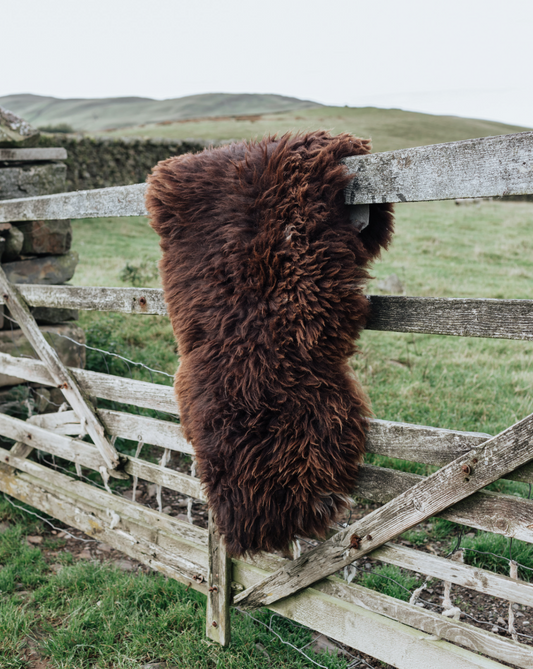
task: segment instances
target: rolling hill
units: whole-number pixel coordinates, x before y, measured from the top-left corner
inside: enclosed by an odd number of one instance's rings
[[[397,109],[337,107],[320,106],[282,112],[228,117],[191,119],[174,122],[149,123],[142,126],[119,129],[105,133],[106,136],[131,136],[151,138],[185,139],[196,138],[219,140],[233,140],[258,138],[266,134],[283,133],[289,131],[326,129],[335,134],[349,132],[361,137],[372,138],[374,151],[383,151],[479,137],[520,132],[527,128],[489,121],[449,116],[439,116],[405,111]]]
[[[63,124],[69,124],[75,131],[100,132],[110,128],[122,128],[144,124],[202,117],[261,114],[318,107],[318,103],[280,95],[262,94],[233,94],[215,93],[190,96],[160,101],[148,98],[132,97],[96,99],[63,99],[27,94],[12,95],[0,97],[0,106],[8,109],[37,127],[57,126]]]

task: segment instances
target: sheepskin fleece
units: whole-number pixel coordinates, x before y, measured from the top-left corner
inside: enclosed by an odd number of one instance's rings
[[[334,137],[322,131],[303,135],[266,138],[257,143],[239,143],[160,161],[150,176],[146,202],[153,227],[161,237],[161,270],[165,296],[181,359],[174,383],[185,435],[193,444],[202,480],[219,529],[231,555],[286,548],[295,535],[323,536],[334,519],[347,505],[346,495],[354,489],[358,467],[363,455],[369,405],[347,362],[355,351],[354,343],[367,318],[370,306],[361,291],[368,277],[365,267],[388,243],[392,232],[391,205],[371,205],[369,226],[359,234],[351,222],[342,191],[350,180],[340,159],[370,152],[370,143],[345,134]]]

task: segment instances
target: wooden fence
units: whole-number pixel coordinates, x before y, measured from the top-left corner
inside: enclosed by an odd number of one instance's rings
[[[101,472],[103,479],[137,477],[205,502],[204,492],[198,478],[115,451],[113,436],[161,447],[167,456],[172,451],[193,454],[177,423],[119,411],[96,409],[89,396],[179,415],[171,387],[79,369],[66,369],[39,330],[27,306],[44,306],[141,314],[166,314],[161,290],[30,285],[13,286],[0,269],[1,298],[34,347],[39,359],[17,358],[0,352],[0,372],[38,384],[60,387],[73,411],[32,417],[26,422],[0,413],[0,433],[16,442],[10,451],[0,448],[0,489],[207,595],[207,636],[224,644],[228,644],[230,601],[243,607],[264,605],[286,617],[399,668],[451,667],[455,669],[503,667],[499,660],[527,669],[533,666],[533,647],[342,580],[332,575],[366,553],[379,560],[525,606],[533,606],[533,584],[389,542],[407,529],[437,514],[456,523],[533,543],[533,501],[481,489],[499,477],[533,484],[533,414],[496,436],[378,420],[373,420],[366,445],[369,452],[441,467],[429,478],[365,464],[355,494],[383,505],[293,561],[268,553],[253,559],[229,559],[210,519],[206,530],[61,473],[27,457],[34,448],[75,463],[78,474],[82,467]],[[355,177],[345,197],[348,204],[533,194],[533,131],[519,134],[417,148],[348,159],[346,163]],[[371,296],[373,314],[369,327],[376,330],[533,340],[533,300],[459,299]],[[144,215],[144,183],[139,185],[0,202],[0,222],[12,221]],[[93,444],[79,438],[89,433]]]

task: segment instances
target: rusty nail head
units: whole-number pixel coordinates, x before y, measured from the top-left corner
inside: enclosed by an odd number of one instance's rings
[[[366,539],[369,541],[373,540],[372,539],[372,537],[370,534],[366,536]]]
[[[142,295],[139,299],[139,303],[141,306],[142,307],[146,306],[147,302],[146,298],[143,296]]]
[[[478,459],[476,458],[475,458],[472,460],[473,464],[477,464],[478,463]]]
[[[469,475],[471,473],[471,469],[470,466],[469,466],[465,464],[465,465],[462,466],[462,470],[465,474]]]
[[[354,534],[350,537],[350,548],[357,549],[359,549],[360,543],[360,538],[358,535]]]
[[[209,588],[209,592],[218,592],[218,588],[215,586],[213,586]]]
[[[212,622],[212,626],[216,628],[217,627],[218,627],[217,623],[218,622],[214,621]]]

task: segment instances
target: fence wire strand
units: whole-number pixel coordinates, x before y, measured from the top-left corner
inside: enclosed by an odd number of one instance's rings
[[[153,383],[153,374],[159,374],[167,378],[173,379],[174,375],[116,353],[80,342],[66,335],[57,332],[58,336],[86,349],[100,354],[107,373],[111,374],[108,362],[108,357],[116,358],[124,362],[127,370],[127,378],[133,379],[133,366],[147,371]],[[289,641],[273,628],[273,620],[280,618],[296,627],[304,627],[278,614],[271,615],[268,624],[244,610],[236,607],[237,611],[265,628],[282,643],[301,655],[314,666],[327,669],[326,665],[319,663],[308,655],[304,650],[317,639],[311,640],[300,648]],[[461,546],[465,531],[462,525],[452,550],[442,557],[450,558],[459,551],[465,551],[481,555],[486,555],[510,563],[516,563],[517,567],[532,572],[533,568],[513,560],[513,540],[511,536],[508,547],[509,557],[491,552]],[[422,589],[419,585],[414,589],[410,589],[404,584],[392,577],[374,570],[363,572],[356,566],[356,573],[370,574],[385,581],[393,583],[412,598],[415,591],[419,589],[415,604],[442,614],[444,606],[420,596]],[[46,465],[82,480],[100,489],[109,491],[109,486],[102,484],[83,474],[80,468],[75,472],[57,462],[55,457],[37,451],[37,457]],[[79,537],[64,529],[56,527],[50,520],[13,502],[4,493],[4,498],[14,507],[37,518],[59,532],[64,532],[66,536],[84,543],[99,543],[95,540]],[[58,409],[65,404],[59,404],[40,393],[37,388],[31,387],[29,382],[25,382],[28,392],[28,415],[33,413],[37,398]],[[348,659],[347,669],[355,669],[363,666],[373,668],[364,658],[351,654],[347,649],[325,635],[321,635],[337,646]],[[490,620],[481,620],[461,609],[459,614],[477,625],[508,634],[510,629]],[[16,339],[13,325],[18,323],[6,313],[5,318],[9,321],[13,345],[20,357],[35,359],[23,352]],[[344,529],[352,523],[353,508],[349,509],[350,516],[346,521],[335,523],[338,527]],[[316,546],[316,541],[312,541],[305,537],[297,536],[296,540],[309,547]],[[533,636],[520,632],[515,632],[516,636],[529,641],[533,641]],[[187,513],[190,522],[193,522],[191,505],[188,499]],[[141,410],[136,406],[131,406],[130,410],[140,416]],[[143,442],[139,439],[136,456],[140,455]],[[167,412],[160,411],[164,414],[175,420],[176,416]],[[158,508],[162,510],[162,500],[158,497]],[[429,583],[431,577],[425,577],[424,586]],[[528,499],[531,499],[532,486],[530,483]],[[112,406],[116,407],[115,400],[109,400]],[[191,474],[195,476],[194,467],[194,459]],[[137,489],[137,480],[133,488]]]

